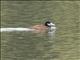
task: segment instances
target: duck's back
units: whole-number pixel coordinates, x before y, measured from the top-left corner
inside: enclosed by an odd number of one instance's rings
[[[45,31],[48,29],[46,26],[42,25],[36,25],[32,27],[32,29],[36,29],[35,30],[40,32]]]

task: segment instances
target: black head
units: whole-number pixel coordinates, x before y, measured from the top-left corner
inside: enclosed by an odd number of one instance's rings
[[[46,21],[45,24],[45,26],[50,27],[49,23],[50,25],[51,22],[50,21]]]
[[[52,23],[53,22],[47,21],[45,22],[45,26],[50,27],[52,27],[56,25]]]

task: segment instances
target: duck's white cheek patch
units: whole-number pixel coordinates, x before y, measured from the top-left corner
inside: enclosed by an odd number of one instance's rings
[[[51,24],[48,24],[48,26],[51,26]]]
[[[51,23],[49,24],[47,25],[49,26],[55,26],[55,24]]]
[[[56,24],[50,23],[51,26],[54,25]]]

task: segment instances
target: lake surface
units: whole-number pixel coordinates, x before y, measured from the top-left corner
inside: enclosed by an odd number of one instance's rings
[[[1,32],[1,59],[4,60],[80,60],[80,42],[80,36],[79,25],[80,21],[79,19],[80,11],[79,13],[80,2],[76,1],[1,1],[1,27],[27,27],[27,28],[37,24],[42,24],[50,18],[56,25],[57,28],[55,33],[53,35],[49,35],[49,33],[40,33],[24,32]]]

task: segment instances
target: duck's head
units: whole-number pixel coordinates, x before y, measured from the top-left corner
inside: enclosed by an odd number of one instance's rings
[[[56,29],[56,28],[55,24],[49,21],[46,21],[45,23],[45,27],[46,25],[49,29],[49,31],[55,31]]]
[[[55,24],[49,21],[46,21],[45,24],[45,26],[50,27],[54,27],[55,25]]]

